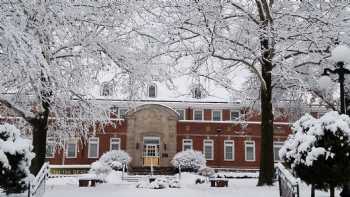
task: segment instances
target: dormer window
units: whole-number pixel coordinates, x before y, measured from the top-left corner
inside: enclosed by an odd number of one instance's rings
[[[195,87],[193,91],[193,97],[197,99],[200,99],[202,96],[202,92],[200,88],[201,87]]]
[[[155,84],[151,84],[153,85],[149,85],[148,88],[148,97],[155,98],[156,96],[156,94],[157,90],[155,89],[157,89]]]
[[[113,88],[112,84],[107,83],[103,83],[102,85],[101,96],[112,96],[113,94]]]
[[[205,97],[206,96],[206,92],[202,85],[200,84],[194,84],[196,85],[192,85],[191,91],[192,95],[193,98],[200,99]]]

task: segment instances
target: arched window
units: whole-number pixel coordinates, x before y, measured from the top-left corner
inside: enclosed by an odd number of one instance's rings
[[[152,98],[155,98],[156,96],[156,91],[157,93],[156,86],[157,85],[151,84],[153,85],[149,85],[148,88],[148,96]]]
[[[112,84],[105,83],[103,84],[102,85],[101,96],[112,96],[113,94],[113,88]]]

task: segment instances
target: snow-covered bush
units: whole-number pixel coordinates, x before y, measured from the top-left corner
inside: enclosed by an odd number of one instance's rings
[[[340,186],[350,180],[350,118],[346,115],[340,115],[336,112],[329,112],[319,119],[316,119],[307,114],[295,123],[292,128],[293,132],[288,138],[281,149],[279,153],[284,162],[291,167],[302,180],[309,184],[314,184],[317,188],[324,189],[331,188],[331,193],[335,187]]]
[[[112,170],[112,168],[108,165],[107,164],[100,161],[96,161],[91,164],[91,167],[89,173],[94,174],[96,174],[98,177],[103,178],[107,176]]]
[[[215,173],[214,169],[210,167],[206,166],[202,166],[198,171],[198,174],[204,176],[210,177],[214,175]]]
[[[175,179],[168,180],[168,179],[163,178],[159,177],[161,178],[157,178],[152,182],[150,184],[149,180],[144,180],[140,182],[135,186],[138,188],[156,189],[173,188],[181,188],[179,180]]]
[[[178,179],[173,179],[169,181],[169,188],[180,188],[181,187],[180,183]]]
[[[124,164],[128,164],[131,160],[131,156],[130,158],[129,154],[122,150],[113,150],[103,154],[99,160],[101,162],[108,165],[109,166],[114,170],[121,170],[123,165]]]
[[[26,190],[29,182],[29,180],[32,176],[29,171],[29,167],[34,156],[35,155],[31,152],[32,150],[31,140],[23,139],[20,135],[20,131],[14,126],[9,124],[0,125],[0,187],[6,194],[13,193],[20,193]]]
[[[124,151],[120,150],[115,150],[104,153],[99,160],[92,163],[91,166],[89,173],[95,174],[101,178],[103,179],[113,170],[121,170],[123,166],[123,164],[128,164],[131,160],[131,156],[130,158],[129,154]]]
[[[198,171],[201,167],[206,166],[206,160],[202,152],[198,151],[191,150],[187,150],[185,151],[179,152],[176,154],[175,155],[171,162],[173,166],[178,168],[179,166],[181,169],[181,171]]]
[[[201,184],[205,183],[205,179],[203,178],[198,178],[195,180],[195,184]]]

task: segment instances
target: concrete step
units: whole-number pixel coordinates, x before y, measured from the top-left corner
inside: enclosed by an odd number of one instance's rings
[[[132,182],[138,182],[144,178],[145,177],[140,176],[126,175],[128,176],[124,176],[122,179],[123,181]]]
[[[172,167],[154,167],[153,170],[153,174],[156,175],[174,175],[176,173],[176,169]],[[151,171],[150,167],[133,167],[129,169],[128,173],[131,175],[150,175],[151,173]]]

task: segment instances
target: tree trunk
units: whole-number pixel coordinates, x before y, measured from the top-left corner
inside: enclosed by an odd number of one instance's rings
[[[45,161],[46,155],[46,140],[48,127],[47,122],[47,117],[43,119],[37,119],[31,123],[33,131],[32,135],[33,139],[32,143],[33,145],[33,151],[35,154],[35,156],[32,161],[31,164],[30,170],[32,174],[37,175],[37,174],[41,168]]]
[[[273,121],[274,119],[272,111],[272,67],[273,69],[272,62],[273,50],[269,42],[269,38],[263,36],[260,38],[261,42],[262,57],[261,64],[261,71],[262,77],[265,83],[265,88],[262,84],[261,89],[261,140],[260,169],[259,178],[257,186],[268,185],[272,185],[273,183],[274,170],[273,153]]]
[[[315,197],[315,187],[313,183],[311,186],[311,197]]]
[[[335,195],[335,189],[333,185],[330,185],[330,197],[334,197]]]
[[[272,185],[273,181],[274,166],[273,161],[273,116],[272,112],[271,93],[271,72],[265,72],[263,75],[267,86],[267,90],[261,89],[261,143],[260,166],[260,171],[259,175],[258,186],[265,185]]]
[[[45,161],[46,157],[46,142],[48,127],[48,120],[50,112],[50,103],[52,95],[52,90],[49,88],[51,84],[49,79],[43,71],[41,71],[41,78],[40,78],[42,85],[47,88],[40,91],[41,96],[42,98],[41,105],[43,109],[43,111],[38,113],[37,118],[30,122],[32,126],[33,130],[33,142],[32,140],[33,146],[33,152],[36,154],[34,159],[32,161],[31,165],[30,170],[32,174],[37,175]],[[47,57],[46,55],[43,56]]]

